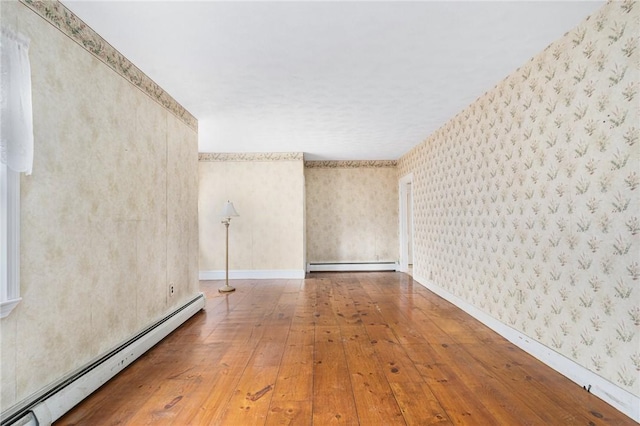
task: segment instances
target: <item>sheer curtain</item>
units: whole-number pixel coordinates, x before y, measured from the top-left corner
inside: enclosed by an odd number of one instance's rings
[[[33,130],[30,63],[28,54],[29,39],[6,28],[1,29],[1,61],[0,72],[1,76],[0,145],[0,162],[15,172],[24,172],[31,175],[33,161]]]

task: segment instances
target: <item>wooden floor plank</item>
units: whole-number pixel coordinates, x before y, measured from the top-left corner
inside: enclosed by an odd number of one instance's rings
[[[380,360],[382,369],[389,383],[404,382],[410,382],[423,383],[424,381],[413,363],[400,343],[390,327],[380,326],[365,326],[366,330],[378,358]]]
[[[240,380],[242,374],[254,351],[240,346],[228,346],[220,362],[209,364],[206,368],[214,369],[216,373],[215,378],[207,383],[203,391],[203,398],[195,403],[183,408],[180,418],[185,424],[194,425],[216,424],[222,416]],[[181,423],[176,422],[177,425]]]
[[[610,406],[525,353],[470,316],[401,273],[383,272],[375,273],[315,273],[303,280],[234,280],[235,293],[220,294],[221,281],[201,282],[208,305],[199,313],[59,420],[56,425],[273,425],[471,425],[566,425],[631,425],[636,424]]]
[[[277,375],[278,367],[273,366],[257,365],[258,363],[253,359],[243,373],[240,380],[231,395],[225,411],[216,423],[224,425],[244,425],[265,424],[273,392],[273,388]]]
[[[420,383],[415,382],[394,382],[390,384],[403,415],[408,425],[437,425],[441,426],[454,425],[448,417],[444,409],[440,404],[436,397],[426,383]]]
[[[395,397],[375,352],[372,342],[363,326],[353,326],[349,327],[341,327],[342,339],[345,355],[357,408],[358,419],[362,424],[375,425],[388,423],[393,424],[405,424],[403,417]]]
[[[313,424],[312,415],[312,405],[310,401],[285,401],[279,400],[272,403],[265,425],[294,425],[298,426],[311,425]]]
[[[351,379],[346,364],[341,332],[339,326],[317,326],[316,331],[313,372],[313,424],[337,424],[354,425],[359,424],[357,412],[352,390]]]
[[[313,375],[308,373],[313,367],[314,348],[313,344],[296,344],[288,340],[277,377],[266,424],[311,424],[312,420],[313,385]]]
[[[285,401],[311,401],[313,396],[313,376],[308,373],[313,368],[314,346],[312,345],[299,346],[293,345],[286,348],[275,385],[274,399]]]
[[[467,350],[476,351],[489,351],[485,345],[476,344],[472,347],[457,345],[430,345],[434,357],[439,359],[448,360],[447,365],[465,385],[476,394],[477,398],[490,413],[497,419],[499,424],[513,424],[532,425],[548,423],[537,415],[527,404],[512,393],[510,389],[504,386],[502,382],[493,377],[483,366],[479,366],[474,372],[470,370],[469,365],[474,365],[467,353]]]
[[[456,424],[496,425],[501,424],[498,420],[484,405],[481,400],[482,395],[478,395],[456,373],[445,360],[440,359],[434,352],[430,344],[424,345],[406,345],[406,351],[420,372],[431,392],[436,396],[439,403],[445,411],[448,417]],[[496,405],[501,402],[496,401]]]

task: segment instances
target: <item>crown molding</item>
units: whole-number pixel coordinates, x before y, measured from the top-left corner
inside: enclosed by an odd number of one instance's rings
[[[19,0],[25,5],[109,67],[143,92],[182,121],[192,129],[197,131],[198,127],[197,119],[158,85],[79,18],[58,1]]]

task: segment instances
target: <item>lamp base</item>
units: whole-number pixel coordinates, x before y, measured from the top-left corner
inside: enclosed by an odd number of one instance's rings
[[[227,293],[232,292],[236,290],[235,288],[228,285],[228,284],[223,287],[222,287],[217,290],[221,293]]]

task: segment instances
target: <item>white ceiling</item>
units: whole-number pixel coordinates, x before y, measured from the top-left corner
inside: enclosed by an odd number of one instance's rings
[[[349,160],[396,159],[414,147],[461,110],[604,4],[604,2],[446,2],[329,2],[307,1],[292,2],[148,1],[66,1],[62,2],[190,111],[199,121],[199,151],[204,152],[305,152],[306,159]]]

